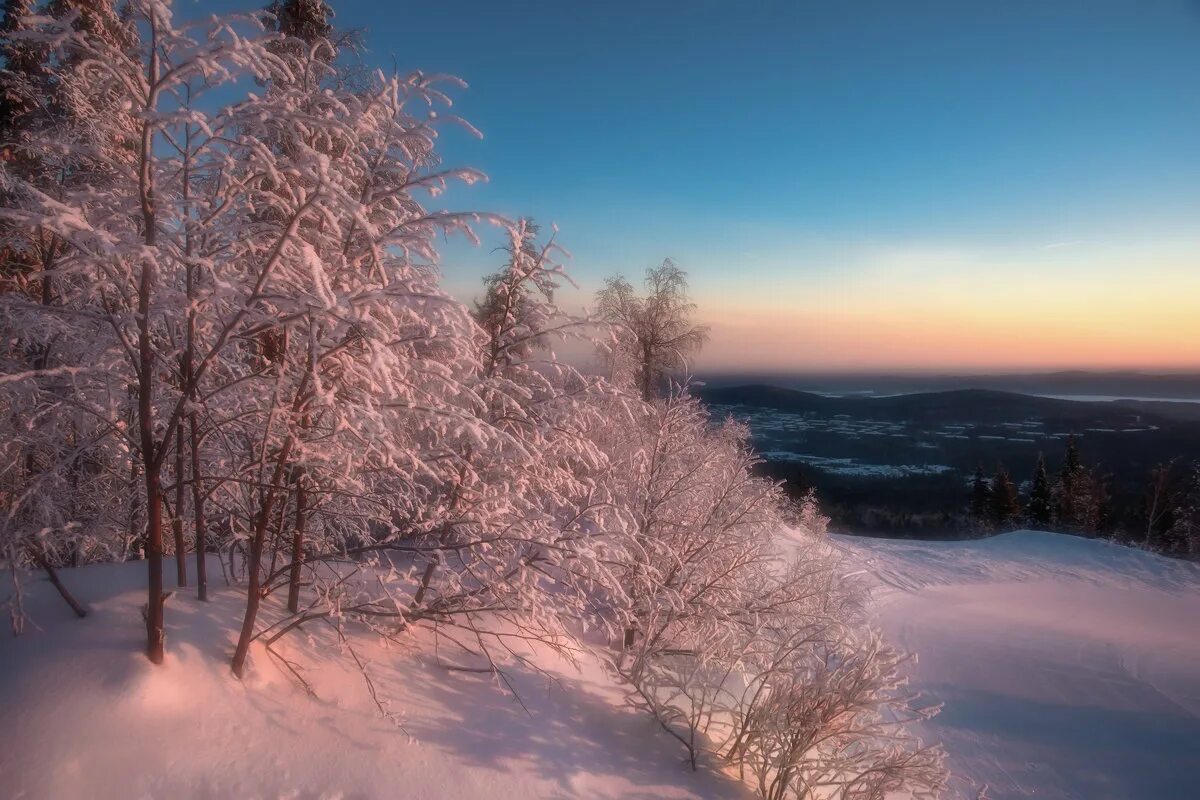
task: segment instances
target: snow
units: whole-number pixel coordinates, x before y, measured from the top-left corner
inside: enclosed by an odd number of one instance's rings
[[[802,463],[832,475],[864,477],[898,478],[913,475],[937,475],[952,471],[950,466],[935,464],[920,464],[890,465],[862,463],[852,458],[825,457],[783,450],[766,450],[761,452],[761,457],[766,461]]]
[[[213,601],[202,605],[185,589],[167,602],[167,659],[164,667],[152,667],[143,656],[144,563],[130,563],[61,570],[63,579],[91,608],[90,617],[77,621],[43,580],[31,584],[28,607],[34,622],[21,637],[0,637],[0,796],[27,800],[85,798],[265,798],[362,800],[402,796],[406,798],[712,798],[749,796],[735,781],[710,771],[686,769],[678,743],[666,736],[650,716],[624,705],[623,696],[596,659],[582,657],[579,670],[548,652],[536,655],[537,663],[555,675],[555,684],[527,668],[512,665],[510,675],[528,712],[487,675],[449,671],[433,662],[430,642],[415,639],[410,650],[383,650],[372,635],[351,637],[381,695],[391,699],[399,726],[383,718],[373,706],[362,678],[320,624],[312,629],[318,648],[296,645],[282,651],[300,665],[318,697],[310,698],[256,644],[245,684],[232,677],[228,668],[245,590],[214,585]],[[215,559],[209,568],[219,585],[221,571]]]
[[[750,796],[733,780],[710,770],[687,771],[680,748],[644,713],[631,709],[598,660],[585,655],[577,668],[544,651],[534,658],[556,681],[512,664],[510,675],[528,712],[487,675],[448,671],[434,662],[429,640],[414,638],[410,647],[386,650],[364,633],[351,637],[381,695],[392,700],[395,724],[376,712],[361,676],[321,625],[311,628],[317,647],[295,643],[282,649],[311,682],[317,698],[310,698],[256,644],[245,683],[231,677],[228,664],[243,600],[242,589],[214,586],[213,602],[200,604],[184,589],[167,602],[167,662],[157,669],[143,658],[143,563],[63,569],[63,578],[90,607],[90,617],[76,620],[45,581],[30,577],[28,607],[34,624],[20,637],[0,638],[0,796],[17,798],[388,798],[709,798]],[[1147,800],[1192,799],[1200,760],[1200,567],[1096,540],[1025,531],[969,542],[908,542],[832,536],[872,578],[875,615],[888,637],[920,656],[910,669],[914,688],[945,705],[941,714],[921,726],[921,737],[946,745],[956,796],[971,797],[985,784],[990,800]]]
[[[1042,800],[1186,800],[1195,797],[1195,776],[1200,770],[1200,567],[1102,541],[1023,530],[973,542],[904,542],[841,536],[835,538],[874,575],[877,619],[890,639],[920,655],[910,674],[915,688],[946,704],[941,714],[922,726],[923,736],[945,743],[958,794],[969,798],[984,783],[992,800],[1035,798]]]

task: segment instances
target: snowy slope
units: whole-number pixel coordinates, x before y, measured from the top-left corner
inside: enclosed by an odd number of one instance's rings
[[[992,800],[1020,798],[1091,800],[1193,800],[1200,792],[1200,568],[1105,542],[1024,530],[976,542],[902,542],[850,537],[834,537],[874,576],[879,622],[891,639],[920,655],[911,672],[913,685],[946,704],[943,713],[925,726],[925,737],[945,743],[958,790],[971,797],[972,787],[985,784]]]
[[[314,629],[320,648],[286,650],[312,682],[318,699],[311,699],[259,650],[253,653],[253,673],[243,685],[230,676],[228,664],[242,596],[238,590],[219,588],[212,603],[200,604],[184,591],[168,602],[168,658],[164,667],[154,668],[138,653],[142,643],[143,564],[122,564],[63,571],[63,577],[93,609],[89,619],[75,620],[43,581],[32,587],[30,609],[38,627],[20,637],[0,636],[0,798],[71,800],[75,798],[268,798],[362,800],[393,798],[710,798],[747,796],[732,780],[710,772],[692,773],[684,767],[680,748],[650,718],[623,705],[622,696],[597,663],[585,660],[580,671],[546,653],[538,659],[559,678],[557,685],[519,666],[510,672],[528,712],[482,675],[448,671],[430,662],[429,647],[384,651],[368,636],[356,637],[355,648],[372,659],[368,670],[381,694],[391,698],[403,730],[377,714],[360,675],[338,653],[337,640]],[[221,575],[215,560],[210,574]]]

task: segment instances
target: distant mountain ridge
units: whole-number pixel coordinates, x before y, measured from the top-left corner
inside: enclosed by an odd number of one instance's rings
[[[821,373],[757,374],[716,373],[696,376],[708,385],[722,387],[761,384],[817,393],[870,394],[918,393],[970,389],[982,389],[1040,395],[1082,395],[1193,401],[1200,401],[1200,372],[1163,372],[1066,370],[1046,373],[1012,373],[988,375],[924,374],[825,374]]]
[[[1054,420],[1070,425],[1122,425],[1136,417],[1144,424],[1168,425],[1182,421],[1200,421],[1200,406],[1194,403],[1151,400],[1084,400],[1062,399],[983,388],[970,388],[876,396],[832,396],[761,383],[734,386],[702,386],[696,393],[709,404],[769,408],[791,413],[842,414],[882,420],[960,422],[1001,422],[1024,418]]]

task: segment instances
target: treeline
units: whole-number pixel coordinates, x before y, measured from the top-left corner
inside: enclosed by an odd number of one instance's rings
[[[1068,436],[1063,463],[1053,478],[1049,477],[1044,458],[1040,454],[1022,503],[1021,494],[1004,465],[999,465],[989,479],[981,464],[973,477],[968,514],[971,532],[985,533],[1024,528],[1059,531],[1094,537],[1105,536],[1123,543],[1140,545],[1170,556],[1200,558],[1200,463],[1191,465],[1177,459],[1157,466],[1151,472],[1139,508],[1125,509],[1120,522],[1109,486],[1110,480],[1101,469],[1085,465],[1075,435]]]
[[[14,588],[8,605],[15,634],[25,623],[21,599],[29,569],[45,572],[82,617],[88,599],[71,597],[63,565],[140,560],[146,568],[145,654],[156,665],[170,656],[164,603],[203,602],[213,590],[207,565],[216,563],[244,599],[229,665],[238,678],[269,659],[312,691],[282,648],[311,646],[299,631],[328,625],[369,683],[351,632],[401,640],[420,627],[502,676],[505,654],[526,647],[601,647],[634,699],[697,759],[716,758],[740,773],[766,798],[821,796],[877,800],[902,789],[930,796],[945,784],[941,752],[916,740],[907,723],[931,715],[902,689],[902,655],[880,640],[863,619],[863,589],[846,575],[811,497],[792,503],[775,483],[757,477],[745,427],[711,423],[701,404],[670,383],[705,337],[692,320],[685,273],[669,261],[647,273],[643,288],[614,277],[597,295],[595,317],[575,318],[554,303],[564,274],[557,245],[528,221],[431,209],[428,198],[483,175],[441,163],[439,129],[462,123],[446,110],[457,81],[440,75],[368,73],[349,58],[321,0],[278,0],[266,12],[180,24],[163,1],[6,2],[0,42],[0,260],[0,549]],[[444,235],[473,236],[480,225],[495,225],[505,239],[505,262],[471,308],[440,288],[437,247]],[[607,369],[589,376],[554,357],[558,342],[579,335],[595,341]]]

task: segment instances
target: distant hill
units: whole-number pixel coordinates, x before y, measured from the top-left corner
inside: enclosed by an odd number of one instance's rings
[[[1052,421],[1067,427],[1107,427],[1137,424],[1167,426],[1180,421],[1200,419],[1198,404],[1127,400],[1085,401],[1057,399],[989,389],[965,389],[882,396],[849,396],[835,397],[763,384],[724,387],[702,387],[697,394],[711,404],[769,408],[790,413],[845,414],[858,418],[917,423],[994,423],[1024,419]]]
[[[972,388],[878,396],[833,396],[755,382],[747,385],[702,386],[696,391],[718,417],[731,414],[748,424],[753,444],[763,458],[762,473],[784,482],[797,496],[815,487],[825,510],[842,529],[893,535],[952,536],[964,530],[970,477],[980,464],[989,473],[1002,462],[1018,482],[1028,481],[1040,454],[1054,473],[1060,467],[1068,436],[1076,436],[1085,462],[1104,475],[1112,496],[1113,525],[1130,531],[1145,530],[1142,511],[1149,472],[1158,465],[1175,462],[1181,476],[1190,462],[1200,460],[1200,403],[1135,400],[1069,400],[982,388]]]
[[[1074,370],[1045,373],[1019,373],[984,375],[927,374],[923,375],[871,374],[711,374],[697,376],[709,385],[723,387],[762,384],[817,393],[878,395],[937,392],[964,389],[984,389],[1036,395],[1082,396],[1165,400],[1200,401],[1200,372],[1172,373],[1157,373],[1133,371],[1088,371]]]

